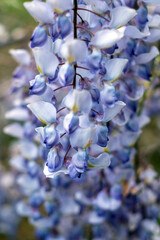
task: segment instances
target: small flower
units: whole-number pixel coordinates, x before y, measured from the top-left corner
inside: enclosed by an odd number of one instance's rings
[[[31,80],[30,83],[30,92],[28,93],[33,94],[37,94],[37,95],[41,94],[45,91],[46,87],[46,83],[45,79],[43,75],[37,75],[34,80]]]
[[[108,128],[105,126],[97,126],[96,132],[97,136],[97,145],[102,146],[100,147],[105,147],[107,146],[108,138]]]
[[[60,169],[62,167],[63,161],[63,160],[59,155],[56,149],[51,149],[48,154],[46,165],[48,167],[48,171],[51,172],[53,172]]]
[[[63,124],[64,128],[67,133],[67,134],[71,134],[78,128],[79,124],[79,120],[78,115],[77,117],[74,113],[70,112],[72,113],[67,114],[64,119]]]
[[[78,90],[72,90],[67,94],[68,95],[64,97],[63,101],[63,105],[71,110],[76,113],[77,112],[79,111],[83,113],[88,113],[90,110],[92,106],[92,100],[91,96],[89,92],[85,90],[80,91]]]
[[[73,163],[72,169],[72,173],[73,175],[73,171],[77,170],[76,171],[79,173],[82,173],[86,171],[87,167],[88,155],[86,151],[85,150],[81,150],[79,151],[75,154],[73,155],[72,160],[72,165]],[[69,170],[71,170],[71,166],[70,165]],[[73,170],[74,169],[75,167],[75,170]]]
[[[69,18],[65,16],[59,16],[58,21],[58,26],[60,33],[60,35],[62,39],[66,37],[70,33],[72,26],[71,22]]]
[[[49,125],[43,128],[43,127],[36,128],[36,131],[40,134],[42,145],[43,143],[46,147],[47,148],[49,149],[56,145],[59,141],[59,138],[58,133],[54,126],[55,125]]]
[[[72,83],[73,83],[74,78],[75,74],[74,66],[69,64],[70,63],[65,63],[60,69],[58,75],[58,79],[61,85],[64,86],[68,85]]]
[[[36,27],[30,40],[31,42],[31,48],[43,46],[47,40],[48,35],[47,34],[46,30],[43,26],[39,25],[40,26]]]
[[[109,107],[114,107],[114,105],[117,99],[115,89],[113,85],[105,84],[104,88],[103,89],[100,93],[101,102],[105,105]]]

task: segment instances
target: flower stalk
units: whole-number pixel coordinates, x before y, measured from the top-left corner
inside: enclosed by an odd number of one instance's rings
[[[74,30],[74,39],[77,39],[77,11],[78,7],[77,0],[74,0],[74,16],[73,20]],[[73,84],[73,87],[76,88],[76,71],[77,65],[75,64],[74,66],[75,72]]]

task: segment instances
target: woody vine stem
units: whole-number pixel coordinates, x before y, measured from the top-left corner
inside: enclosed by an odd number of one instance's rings
[[[74,15],[73,19],[74,31],[74,39],[77,39],[77,9],[78,7],[77,0],[74,0]],[[76,88],[76,71],[77,65],[76,64],[74,65],[75,73],[73,84],[73,87]]]

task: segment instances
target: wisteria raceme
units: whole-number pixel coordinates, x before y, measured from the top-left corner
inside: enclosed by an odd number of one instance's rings
[[[137,85],[134,79],[132,81],[130,78],[140,77],[149,80],[150,76],[148,66],[144,65],[149,62],[159,54],[158,50],[155,46],[150,48],[149,53],[145,41],[145,37],[150,35],[147,15],[148,11],[146,7],[142,3],[137,11],[129,6],[118,2],[110,4],[104,1],[86,1],[76,2],[68,1],[64,2],[50,1],[43,2],[39,1],[32,1],[24,4],[29,13],[39,22],[39,26],[35,30],[31,39],[31,46],[39,73],[34,80],[30,82],[30,94],[37,94],[42,100],[30,103],[28,106],[41,122],[52,125],[49,127],[42,127],[37,130],[43,140],[42,141],[50,150],[49,156],[45,166],[44,172],[46,176],[54,177],[55,172],[63,170],[64,173],[69,173],[71,177],[76,176],[80,177],[83,172],[90,170],[89,166],[102,168],[109,165],[110,160],[106,157],[106,164],[103,157],[109,139],[108,134],[108,127],[107,123],[116,117],[116,120],[123,108],[126,116],[132,115],[129,105],[125,107],[127,99],[122,90],[123,85],[134,84],[134,91],[137,87],[136,95],[139,90],[143,95],[143,87]],[[83,150],[87,156],[85,162],[80,157],[75,161],[72,160]],[[93,146],[102,147],[98,153],[90,153]],[[50,161],[57,166],[49,169]],[[131,124],[135,126],[134,120],[128,123],[128,129]],[[64,136],[66,139],[66,143],[61,143]],[[44,129],[49,129],[49,136]],[[78,166],[82,166],[85,165],[81,170]],[[46,141],[52,142],[46,145]],[[132,40],[132,38],[141,40]],[[103,160],[101,164],[101,156]],[[49,29],[49,36],[47,33]]]
[[[155,0],[132,1],[74,0],[51,0],[43,1],[36,0],[24,3],[24,6],[38,24],[30,40],[30,44],[35,61],[26,50],[11,50],[11,54],[20,65],[13,74],[13,80],[12,93],[15,99],[15,108],[6,113],[6,118],[23,122],[23,125],[19,123],[12,123],[4,129],[6,133],[19,138],[18,147],[18,155],[11,159],[11,164],[19,173],[16,181],[19,185],[25,199],[17,203],[17,210],[20,215],[29,217],[31,224],[36,228],[36,238],[47,240],[56,239],[60,240],[85,239],[104,240],[121,239],[126,240],[130,238],[134,240],[158,239],[160,235],[160,229],[158,223],[160,210],[159,201],[159,187],[160,181],[156,173],[149,167],[143,168],[137,173],[139,167],[136,152],[135,144],[142,131],[142,129],[150,120],[145,101],[145,80],[152,81],[151,62],[159,53],[155,43],[159,38],[160,25],[159,10],[154,7],[150,8],[149,5],[160,6]],[[30,96],[24,91],[27,85]],[[41,210],[43,205],[45,214]],[[44,159],[44,171],[42,169]]]

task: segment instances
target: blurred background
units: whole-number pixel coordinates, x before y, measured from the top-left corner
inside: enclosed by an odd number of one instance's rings
[[[33,19],[24,8],[23,5],[24,0],[0,0],[0,170],[1,172],[5,171],[9,171],[9,166],[8,162],[10,153],[9,150],[9,146],[13,139],[7,135],[3,134],[3,128],[7,123],[4,117],[5,111],[9,108],[9,103],[6,98],[7,94],[8,94],[12,76],[13,71],[17,65],[10,55],[8,50],[15,48],[15,49],[19,48],[23,48],[28,49],[28,45],[30,37],[34,28],[36,24]],[[18,223],[18,233],[15,239],[18,240],[24,239],[25,240],[30,240],[34,239],[33,234],[33,230],[26,219],[22,220],[24,221]],[[0,240],[13,239],[12,235],[7,237],[1,232],[2,227],[4,226],[0,226]],[[13,218],[12,221],[15,221],[15,229],[17,221],[16,215],[13,214]]]
[[[10,55],[9,50],[13,48],[23,48],[27,49],[30,37],[34,28],[36,24],[33,19],[24,8],[23,5],[24,0],[1,0],[0,3],[0,102],[1,100],[0,109],[0,127],[1,131],[0,140],[0,160],[3,161],[7,160],[8,154],[7,147],[9,142],[9,138],[2,134],[2,129],[4,125],[4,114],[5,110],[4,99],[11,83],[11,79],[13,71],[17,65]],[[5,99],[6,103],[7,105],[7,101]]]
[[[37,25],[32,18],[24,8],[23,5],[24,0],[0,0],[0,170],[4,170],[9,171],[9,167],[8,162],[10,153],[9,152],[9,145],[13,139],[10,137],[3,134],[3,127],[8,124],[4,118],[4,112],[8,109],[9,103],[6,98],[11,82],[12,73],[16,66],[16,62],[12,58],[9,53],[9,49],[16,48],[23,48],[28,49],[28,45],[33,29]],[[158,82],[156,92],[156,98],[150,106],[150,110],[152,114],[151,122],[146,126],[137,144],[138,152],[138,158],[142,161],[151,163],[156,170],[160,173],[160,95],[159,93],[160,85]],[[34,239],[33,234],[33,229],[25,219],[19,223],[18,234],[15,240],[30,240]],[[159,77],[160,75],[160,59],[156,59],[155,63],[156,67],[156,72],[153,73]],[[159,105],[159,109],[154,112],[154,102]],[[0,240],[8,239],[4,235],[0,233]]]

